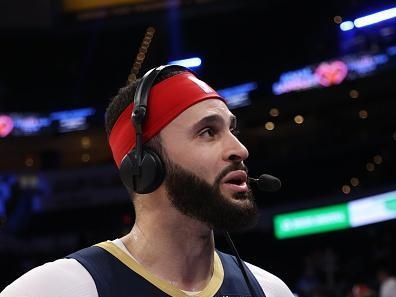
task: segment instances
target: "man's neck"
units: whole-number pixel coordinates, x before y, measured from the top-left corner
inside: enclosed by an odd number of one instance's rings
[[[214,243],[213,232],[206,226],[202,223],[181,214],[175,210],[174,214],[158,216],[154,214],[145,216],[141,218],[137,218],[131,232],[122,238],[123,243],[135,259],[150,272],[158,277],[167,281],[182,290],[195,291],[199,291],[204,289],[210,280],[213,273],[214,249]]]

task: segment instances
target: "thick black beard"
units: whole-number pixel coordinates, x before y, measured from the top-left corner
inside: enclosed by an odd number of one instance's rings
[[[224,169],[217,177],[212,185],[193,173],[184,169],[167,158],[163,158],[166,165],[167,172],[165,180],[165,186],[172,204],[182,213],[203,222],[207,223],[210,228],[215,228],[224,231],[239,231],[248,229],[252,227],[257,223],[258,217],[258,208],[255,202],[251,191],[236,193],[232,199],[244,200],[242,204],[232,202],[220,192],[220,181],[229,172],[240,169],[244,170],[247,168],[240,164],[233,164]]]

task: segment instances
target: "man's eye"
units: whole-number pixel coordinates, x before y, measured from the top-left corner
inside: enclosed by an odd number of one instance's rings
[[[214,129],[210,128],[206,128],[202,130],[199,135],[202,136],[206,136],[213,137],[215,136],[215,132]]]

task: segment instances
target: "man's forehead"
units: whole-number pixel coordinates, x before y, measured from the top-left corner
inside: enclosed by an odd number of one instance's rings
[[[193,124],[198,121],[199,121],[203,118],[211,116],[215,116],[229,122],[230,119],[235,117],[228,108],[226,104],[222,101],[217,99],[208,99],[193,105],[180,114],[175,120],[179,119],[188,122],[189,124]]]

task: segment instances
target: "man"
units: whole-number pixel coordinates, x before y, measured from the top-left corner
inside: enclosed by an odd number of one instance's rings
[[[122,179],[131,195],[136,217],[134,225],[130,233],[120,239],[104,242],[34,269],[24,275],[1,292],[0,297],[29,296],[39,297],[88,296],[237,296],[293,297],[292,293],[282,280],[268,272],[248,263],[245,264],[246,271],[239,267],[235,258],[215,250],[213,228],[226,231],[241,230],[252,226],[256,221],[258,211],[248,185],[247,170],[243,162],[248,156],[248,151],[237,139],[236,117],[230,112],[221,96],[187,69],[181,67],[165,66],[153,70],[145,75],[136,90],[136,82],[123,88],[110,104],[106,112],[106,127],[114,159],[121,172]],[[142,116],[137,106],[148,99],[146,114]],[[140,144],[141,139],[145,145],[143,149]],[[146,82],[152,78],[152,85]],[[132,104],[134,95],[136,104]]]

